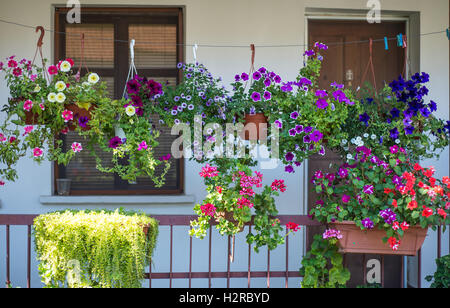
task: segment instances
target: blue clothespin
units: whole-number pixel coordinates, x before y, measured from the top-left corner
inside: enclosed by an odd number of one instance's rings
[[[387,37],[384,37],[385,49],[386,50],[390,49],[389,48],[388,45],[388,41]]]
[[[397,39],[398,47],[403,47],[403,35],[400,33],[401,34],[397,35]]]

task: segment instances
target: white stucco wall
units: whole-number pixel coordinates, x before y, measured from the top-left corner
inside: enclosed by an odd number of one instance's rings
[[[276,44],[281,45],[303,44],[305,40],[305,9],[313,8],[366,10],[366,1],[360,0],[210,0],[82,0],[81,5],[164,5],[185,6],[185,39],[187,44],[260,45]],[[51,196],[52,168],[49,162],[39,166],[24,158],[19,164],[19,180],[0,189],[0,214],[41,213],[68,208],[115,208],[120,205],[92,204],[88,205],[58,204],[43,204],[41,196]],[[443,34],[422,37],[420,47],[420,68],[431,75],[430,92],[429,98],[437,101],[439,114],[443,118],[449,118],[449,46],[444,33]],[[65,5],[65,1],[43,0],[0,0],[0,19],[34,26],[41,25],[48,29],[53,28],[53,5]],[[447,0],[386,0],[381,2],[382,10],[420,12],[420,32],[425,33],[444,30],[449,24],[449,4]],[[214,75],[223,76],[225,84],[231,82],[236,73],[249,70],[250,48],[200,48],[197,52],[198,61],[204,63]],[[280,168],[263,172],[267,183],[272,179],[282,177],[288,185],[288,190],[279,200],[280,214],[304,214],[305,188],[304,169],[300,169],[294,174],[285,174]],[[285,78],[294,78],[302,64],[302,48],[260,48],[256,50],[256,67],[263,65],[278,72]],[[33,30],[9,24],[0,23],[0,59],[14,54],[20,57],[33,58],[37,36]],[[147,204],[127,204],[126,208],[143,210],[150,214],[192,214],[192,204],[179,199],[176,204],[170,204],[170,200],[156,200],[149,196]],[[185,193],[200,203],[204,195],[201,179],[197,176],[200,166],[189,162],[186,165]],[[25,256],[23,248],[14,248],[12,258],[13,284],[24,286],[25,276]],[[435,245],[434,234],[430,233],[423,249],[423,277],[434,272]],[[292,250],[289,262],[291,271],[299,268],[303,242],[303,231],[292,238]],[[168,264],[162,261],[168,259],[164,254],[168,249],[166,238],[168,230],[162,229],[155,260],[162,270],[168,270]],[[216,238],[215,243],[222,248],[214,249],[214,271],[226,265],[226,239]],[[448,149],[438,161],[431,162],[436,168],[440,176],[449,173]],[[0,228],[0,286],[4,283],[5,276],[4,259],[4,229]],[[239,245],[236,250],[242,255],[242,262],[236,261],[231,270],[246,270],[246,245]],[[177,237],[175,254],[187,256],[187,237]],[[282,254],[277,258],[278,250],[272,254],[271,266],[283,271],[284,259]],[[44,48],[44,56],[52,60],[53,41],[47,32]],[[265,252],[253,256],[255,267],[265,271]],[[175,271],[186,271],[186,258],[176,258]],[[6,102],[8,91],[4,82],[0,82],[0,101]],[[193,271],[205,271],[205,261],[197,257]],[[186,48],[186,61],[192,61],[192,48]],[[11,238],[25,244],[24,233]],[[448,253],[448,232],[444,240],[444,254]],[[195,240],[195,244],[204,250],[207,243]],[[283,281],[274,279],[272,286],[283,286]],[[39,278],[33,270],[33,285],[38,284]],[[298,286],[298,279],[291,279],[290,286]],[[265,286],[263,280],[255,280],[255,285]],[[237,286],[245,286],[246,282],[237,280]],[[223,286],[223,280],[214,286]],[[0,120],[5,116],[0,113]],[[90,203],[97,201],[91,198]],[[164,287],[167,282],[161,282]]]

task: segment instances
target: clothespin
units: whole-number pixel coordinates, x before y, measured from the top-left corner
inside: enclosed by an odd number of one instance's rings
[[[397,35],[397,43],[398,47],[403,47],[403,36],[401,33]]]
[[[384,37],[385,49],[386,50],[390,49],[389,48],[388,44],[388,40],[387,37]]]
[[[402,46],[403,48],[407,48],[407,39],[406,34],[403,38],[403,42]]]
[[[447,28],[446,31],[447,38],[450,40],[450,28]]]
[[[197,62],[197,54],[198,46],[199,45],[195,44],[194,43],[193,50],[194,64],[198,63]]]

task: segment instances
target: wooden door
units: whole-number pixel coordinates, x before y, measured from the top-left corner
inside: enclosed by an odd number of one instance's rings
[[[310,20],[309,25],[309,46],[313,46],[314,42],[322,42],[329,46],[327,51],[321,52],[324,57],[319,86],[324,89],[329,89],[332,82],[340,83],[355,90],[360,85],[369,60],[369,38],[375,40],[372,47],[374,70],[377,90],[383,88],[385,84],[395,79],[403,72],[405,60],[403,48],[397,46],[397,41],[389,40],[389,49],[385,51],[384,37],[390,38],[395,37],[400,33],[405,34],[406,22],[383,22],[379,24],[370,24],[365,21],[348,21]],[[395,256],[388,256],[384,257],[373,255],[347,254],[345,257],[346,263],[353,275],[347,286],[352,287],[364,284],[364,276],[369,269],[367,261],[372,260],[369,265],[374,263],[373,259],[377,259],[384,266],[384,287],[400,287],[401,279],[401,257]],[[309,181],[316,170],[330,171],[330,163],[339,163],[339,157],[334,153],[328,150],[325,156],[316,155],[310,158],[308,164],[308,178],[309,186],[308,211],[317,201],[312,185]],[[307,236],[308,241],[307,246],[309,248],[314,234],[323,232],[324,227],[313,227],[308,229]],[[364,80],[373,84],[371,70]]]

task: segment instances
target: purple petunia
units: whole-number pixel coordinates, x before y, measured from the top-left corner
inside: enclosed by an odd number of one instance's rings
[[[316,103],[317,108],[322,109],[326,109],[328,106],[328,104],[326,100],[322,98],[320,99],[318,99]]]
[[[361,222],[364,228],[368,229],[372,229],[374,228],[374,224],[373,222],[370,218],[366,218],[361,221]]]
[[[390,209],[384,209],[386,210],[381,210],[379,213],[380,216],[384,219],[385,223],[389,224],[389,225],[393,223],[396,219],[396,214]]]
[[[395,129],[390,130],[390,137],[393,139],[397,139],[399,137],[399,133],[397,129],[398,128],[393,128]]]
[[[268,78],[267,77],[264,81],[264,85],[267,87],[269,87],[271,84],[271,80]]]
[[[293,128],[289,130],[289,135],[292,136],[296,136],[297,132],[296,132],[295,128]]]
[[[110,138],[109,144],[109,148],[115,149],[121,145],[123,144],[122,139],[120,137],[116,136],[111,139]]]
[[[283,127],[282,122],[282,121],[283,120],[279,119],[275,121],[274,122],[279,129],[281,129]]]
[[[374,192],[374,186],[372,185],[365,185],[363,188],[363,192],[367,194],[373,194]]]
[[[258,72],[253,73],[253,79],[257,81],[261,79],[262,76],[260,72],[256,71]]]
[[[78,121],[80,127],[86,128],[89,121],[89,119],[90,118],[86,117],[83,116],[79,118]]]
[[[263,96],[266,101],[270,100],[272,96],[271,92],[267,91],[265,91],[263,95]]]
[[[285,172],[290,173],[294,173],[295,172],[293,167],[289,165],[285,167]]]
[[[291,119],[295,119],[294,120],[298,118],[299,115],[298,112],[295,111],[290,114]]]
[[[242,72],[241,77],[243,81],[248,81],[249,79],[249,75],[245,73],[243,73]]]
[[[318,142],[322,139],[323,135],[319,130],[315,130],[311,135],[311,140],[314,142]]]
[[[344,168],[340,168],[338,172],[338,175],[342,178],[346,178],[348,175],[348,170]]]
[[[288,152],[285,156],[286,161],[293,161],[294,157],[294,154],[292,152]]]
[[[295,130],[299,135],[303,130],[303,126],[301,125],[297,125],[295,126]]]
[[[310,135],[307,135],[303,137],[303,142],[306,143],[310,143],[311,142],[311,138]]]
[[[261,94],[258,92],[253,92],[251,95],[251,99],[255,102],[257,102],[261,100]]]

